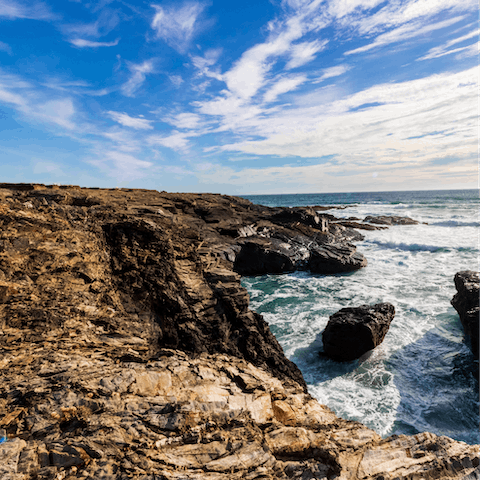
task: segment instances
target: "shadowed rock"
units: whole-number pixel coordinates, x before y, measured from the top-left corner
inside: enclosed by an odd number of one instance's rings
[[[350,361],[360,357],[380,344],[383,340],[395,315],[395,307],[389,303],[380,303],[372,306],[368,305],[363,305],[359,307],[350,307],[342,309],[330,317],[329,321],[322,335],[325,355],[337,361]]]
[[[362,254],[358,252],[355,246],[350,244],[342,245],[324,245],[313,248],[309,260],[308,267],[312,273],[329,274],[348,272],[357,270],[367,265],[367,260]]]
[[[363,221],[366,222],[383,225],[415,225],[420,223],[415,220],[408,217],[394,216],[367,216]]]
[[[458,313],[465,332],[469,339],[472,351],[476,358],[479,359],[479,276],[478,272],[468,271],[462,271],[455,274],[454,281],[457,291],[451,302],[451,303]]]

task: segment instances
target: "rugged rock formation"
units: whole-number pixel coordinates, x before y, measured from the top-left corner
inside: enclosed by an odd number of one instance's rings
[[[357,422],[342,420],[307,394],[300,371],[285,357],[262,317],[248,310],[248,296],[232,269],[239,250],[239,240],[259,231],[286,228],[267,219],[273,212],[240,199],[210,195],[170,194],[141,190],[94,190],[23,185],[3,185],[0,191],[0,441],[0,479],[5,480],[124,480],[166,480],[307,479],[370,480],[402,478],[460,479],[478,469],[477,447],[427,433],[383,439]],[[298,235],[321,234],[331,245],[338,234],[300,223],[290,229]]]
[[[458,313],[466,335],[467,335],[473,353],[478,360],[479,356],[479,331],[480,327],[479,322],[479,276],[478,272],[468,271],[462,271],[455,274],[454,281],[457,291],[451,302]]]
[[[363,221],[366,222],[383,225],[414,225],[420,223],[415,220],[408,217],[394,216],[367,216]]]
[[[324,354],[333,359],[339,361],[350,361],[360,357],[380,344],[383,340],[395,315],[395,309],[393,305],[389,303],[380,303],[375,305],[363,305],[359,307],[352,307],[344,308],[332,315],[322,335],[324,350]]]

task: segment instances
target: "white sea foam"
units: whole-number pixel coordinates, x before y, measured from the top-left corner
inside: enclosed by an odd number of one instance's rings
[[[393,205],[388,203],[362,204],[332,212],[337,216],[363,218],[368,215],[404,215],[429,224],[391,226],[388,230],[362,231],[366,238],[356,246],[368,259],[368,266],[354,273],[325,276],[299,272],[293,274],[247,278],[243,281],[251,296],[252,308],[262,313],[288,356],[300,367],[309,387],[310,393],[343,417],[361,421],[384,436],[394,433],[413,433],[426,430],[451,436],[471,443],[478,442],[478,384],[473,373],[474,358],[464,343],[462,327],[450,302],[455,292],[453,277],[457,271],[477,269],[479,256],[477,204],[444,202],[436,205],[411,203]],[[318,353],[322,348],[321,334],[331,315],[343,307],[384,302],[389,301],[396,307],[396,315],[382,345],[373,351],[369,358],[343,364],[319,357]]]

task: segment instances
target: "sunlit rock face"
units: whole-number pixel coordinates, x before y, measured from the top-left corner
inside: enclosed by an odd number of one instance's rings
[[[4,185],[0,187],[0,373],[0,479],[9,480],[135,479],[139,480],[188,479],[205,480],[315,478],[333,479],[464,478],[478,468],[478,448],[427,433],[383,439],[360,423],[340,419],[307,394],[301,373],[285,356],[262,317],[248,309],[249,299],[233,267],[240,239],[270,231],[321,236],[330,243],[343,241],[309,214],[295,228],[269,220],[278,211],[255,206],[244,200],[214,195],[170,194],[141,190],[95,190],[24,185]]]

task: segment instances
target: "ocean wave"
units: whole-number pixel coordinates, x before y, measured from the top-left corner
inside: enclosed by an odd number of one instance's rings
[[[480,222],[467,222],[456,220],[451,220],[447,221],[436,222],[428,223],[432,226],[451,227],[478,227],[480,226]]]
[[[443,246],[433,245],[414,243],[410,244],[402,242],[386,241],[387,242],[379,241],[372,241],[371,243],[381,248],[386,249],[400,250],[416,252],[419,251],[424,251],[437,252],[441,251],[443,252],[447,252],[451,251],[451,248]]]

